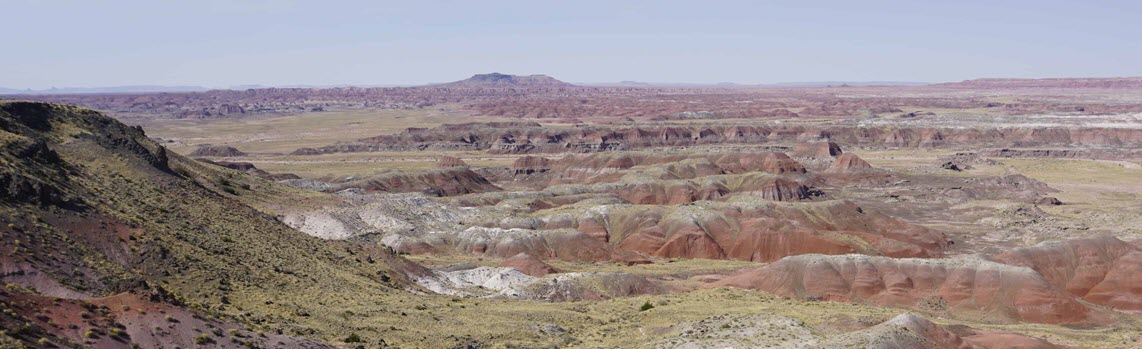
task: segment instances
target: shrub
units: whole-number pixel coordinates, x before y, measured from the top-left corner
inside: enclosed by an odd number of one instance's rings
[[[345,340],[346,343],[360,343],[364,341],[360,338],[360,336],[355,333],[351,333]]]
[[[208,344],[213,342],[213,338],[208,334],[204,333],[195,337],[195,343],[201,345]]]
[[[649,301],[647,301],[640,307],[640,311],[646,311],[654,308],[656,306],[652,305]]]

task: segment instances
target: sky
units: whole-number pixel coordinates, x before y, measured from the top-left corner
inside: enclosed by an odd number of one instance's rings
[[[133,85],[192,85],[212,87],[243,85],[410,85],[459,80],[477,73],[546,74],[569,82],[610,82],[763,83],[829,81],[883,81],[944,82],[989,77],[1025,78],[1142,76],[1142,1],[1002,1],[760,1],[592,1],[527,0],[523,1],[402,1],[202,0],[198,1],[0,0],[0,88],[90,87]]]

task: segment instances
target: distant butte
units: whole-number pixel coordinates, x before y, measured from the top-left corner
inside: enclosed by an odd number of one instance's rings
[[[577,87],[570,83],[564,82],[549,76],[540,74],[523,76],[517,75],[504,74],[496,72],[497,73],[477,74],[467,79],[449,83],[434,85],[432,87],[454,87],[471,88],[475,87],[496,88],[556,88]]]

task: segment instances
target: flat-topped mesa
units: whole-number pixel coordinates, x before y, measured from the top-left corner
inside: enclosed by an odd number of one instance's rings
[[[511,171],[516,175],[528,175],[538,173],[543,173],[551,170],[551,160],[546,158],[533,156],[525,156],[515,160],[511,166]]]
[[[847,153],[838,156],[826,171],[830,173],[845,173],[869,171],[874,169],[869,163],[853,153]]]
[[[459,158],[451,156],[442,156],[437,159],[436,166],[438,168],[468,167],[466,162]]]
[[[1030,268],[1018,267],[981,260],[972,260],[895,258],[861,255],[798,255],[784,258],[767,266],[729,277],[707,286],[714,287],[726,286],[761,290],[786,297],[906,307],[932,311],[946,311],[955,316],[969,318],[984,318],[997,321],[1018,321],[1059,324],[1083,322],[1089,318],[1090,310],[1064,290],[1057,287]]]
[[[561,81],[549,76],[540,74],[523,76],[498,73],[489,73],[485,74],[477,74],[467,79],[450,83],[428,86],[439,88],[563,88],[576,87],[576,85]]]
[[[991,259],[1006,264],[1028,267],[1036,271],[1052,284],[1092,303],[1129,311],[1142,311],[1142,279],[1137,276],[1142,272],[1142,252],[1135,246],[1108,235],[1099,237],[1046,242],[1034,246],[1018,248],[996,255]]]

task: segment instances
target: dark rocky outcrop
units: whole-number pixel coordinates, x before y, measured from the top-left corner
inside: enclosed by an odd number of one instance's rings
[[[209,145],[207,146],[201,146],[192,152],[187,156],[198,157],[233,157],[246,156],[247,154],[235,148],[228,146],[213,146]]]

